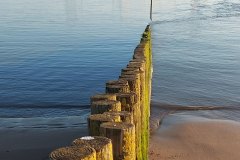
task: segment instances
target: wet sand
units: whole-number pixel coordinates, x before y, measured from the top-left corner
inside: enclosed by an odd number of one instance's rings
[[[240,123],[234,121],[226,120],[212,120],[196,116],[190,116],[182,114],[173,114],[168,116],[164,119],[162,124],[160,128],[158,129],[151,135],[150,144],[149,156],[150,160],[239,160],[240,154],[239,150],[240,148]]]

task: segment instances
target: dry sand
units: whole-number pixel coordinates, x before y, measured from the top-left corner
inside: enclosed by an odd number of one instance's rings
[[[217,121],[209,120],[208,121],[204,120],[205,121],[191,122],[186,122],[178,124],[171,124],[171,126],[166,126],[157,130],[151,137],[149,154],[150,160],[240,160],[240,123],[232,121],[226,121],[222,120]]]

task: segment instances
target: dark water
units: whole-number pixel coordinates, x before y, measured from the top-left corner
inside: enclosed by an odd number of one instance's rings
[[[6,126],[10,128],[19,127],[29,128],[34,127],[62,127],[79,125],[85,118],[89,111],[86,106],[89,102],[90,95],[104,91],[104,85],[107,80],[116,79],[120,73],[120,69],[124,67],[131,58],[133,50],[139,41],[139,37],[149,20],[149,0],[113,0],[101,1],[93,0],[89,1],[83,0],[38,0],[34,1],[26,0],[15,1],[11,0],[6,1],[0,0],[0,118],[2,127]],[[153,57],[154,67],[152,100],[156,102],[177,105],[225,106],[240,107],[240,2],[236,0],[184,0],[180,1],[154,0],[152,28],[153,32]],[[234,119],[240,115],[234,110],[229,111],[212,111],[201,113],[208,117],[226,117]]]
[[[144,0],[139,1],[115,0],[98,1],[94,0],[89,1],[85,0],[18,0],[20,1],[10,0],[6,1],[0,0],[0,117],[4,118],[35,117],[58,117],[82,115],[82,111],[89,102],[89,97],[94,94],[104,92],[105,82],[112,79],[116,79],[120,73],[120,69],[126,66],[127,62],[131,59],[134,48],[138,44],[140,35],[148,22],[148,2]]]

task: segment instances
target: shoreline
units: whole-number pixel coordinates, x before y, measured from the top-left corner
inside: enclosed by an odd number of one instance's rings
[[[228,120],[216,120],[205,118],[199,114],[200,111],[188,111],[176,112],[177,105],[170,105],[170,109],[165,106],[167,104],[151,104],[151,111],[150,126],[151,130],[149,156],[149,160],[158,160],[159,158],[165,160],[180,159],[178,160],[198,159],[190,156],[199,154],[200,159],[217,159],[222,160],[221,157],[210,157],[213,156],[220,155],[226,158],[231,153],[236,156],[240,156],[235,148],[240,148],[240,144],[233,144],[235,140],[240,142],[240,136],[236,135],[240,132],[240,123]],[[48,154],[53,150],[60,147],[68,146],[74,139],[88,135],[86,126],[81,126],[77,127],[70,128],[24,128],[8,128],[0,129],[0,159],[9,160],[48,160]],[[210,137],[216,137],[222,141],[212,138],[206,139]],[[229,148],[231,148],[232,152],[228,151],[224,151]],[[71,123],[80,119],[73,119]],[[228,129],[228,133],[224,133],[226,128]],[[224,134],[218,135],[221,131]],[[220,144],[217,146],[214,144]]]
[[[238,160],[240,156],[239,150],[240,146],[240,123],[235,121],[229,120],[215,120],[197,116],[192,115],[176,114],[172,114],[165,118],[159,129],[158,129],[151,135],[150,139],[149,160],[191,160],[203,160],[201,159],[210,160],[216,159],[221,160]]]

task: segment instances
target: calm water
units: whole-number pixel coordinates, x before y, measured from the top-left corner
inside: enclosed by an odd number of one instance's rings
[[[240,106],[240,1],[228,0],[224,1],[218,0],[205,1],[199,0],[182,0],[181,2],[175,1],[168,4],[170,2],[161,0],[155,8],[159,10],[156,15],[159,20],[153,23],[153,39],[154,65],[154,76],[153,99],[168,103],[175,103],[183,105],[236,105]],[[158,15],[163,15],[160,19]]]
[[[89,97],[94,94],[104,92],[105,82],[112,79],[117,79],[121,68],[125,67],[128,61],[131,59],[134,48],[138,43],[142,32],[148,22],[148,2],[144,0],[139,1],[117,0],[108,0],[104,1],[93,0],[89,1],[85,0],[21,0],[17,1],[13,0],[6,1],[0,0],[0,117],[4,118],[27,117],[52,117],[82,115],[82,110],[89,102]]]
[[[191,105],[204,106],[226,106],[228,110],[214,111],[197,111],[201,116],[205,116],[209,118],[228,119],[236,120],[240,121],[239,117],[240,103],[240,0],[188,0],[174,1],[160,0],[155,3],[153,16],[155,20],[152,25],[153,31],[153,49],[154,67],[153,90],[153,101],[170,104],[187,106]],[[192,115],[192,112],[187,111],[178,113],[185,115]]]
[[[36,127],[46,127],[46,122],[40,122],[38,118],[45,117],[45,121],[55,124],[51,126],[78,126],[89,110],[86,106],[89,102],[89,97],[95,93],[104,92],[104,85],[107,80],[116,79],[120,73],[120,69],[124,67],[131,58],[133,50],[139,41],[139,37],[149,20],[149,2],[145,0],[111,0],[101,1],[93,0],[89,1],[85,0],[38,0],[34,1],[26,0],[15,1],[11,0],[6,1],[0,0],[0,110],[1,124],[10,128],[19,127],[32,127],[31,120]],[[153,35],[154,72],[153,83],[153,101],[164,103],[186,105],[211,105],[240,107],[240,101],[240,2],[236,0],[154,0],[153,17],[154,22],[152,23]]]

